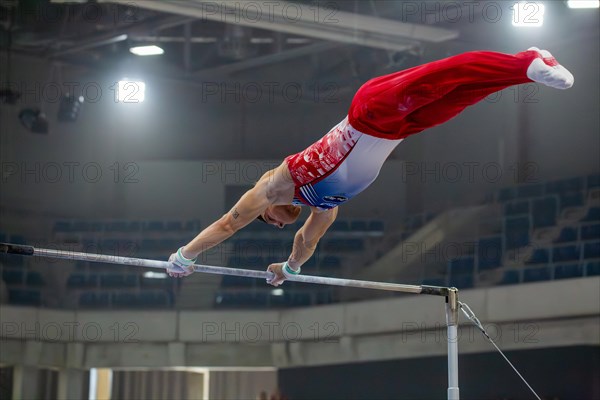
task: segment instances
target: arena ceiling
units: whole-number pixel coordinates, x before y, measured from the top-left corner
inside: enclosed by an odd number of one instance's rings
[[[131,46],[141,44],[156,44],[164,49],[165,54],[148,62],[153,73],[171,78],[198,79],[208,75],[228,76],[293,61],[296,67],[314,70],[314,74],[334,76],[340,80],[355,78],[365,69],[370,76],[381,65],[394,68],[417,62],[425,52],[444,54],[471,48],[499,48],[514,39],[507,25],[511,2],[486,1],[472,2],[440,1],[293,1],[235,1],[205,0],[170,1],[147,0],[141,1],[122,0],[76,1],[54,0],[5,0],[0,2],[2,46],[17,54],[24,54],[62,63],[105,69],[127,57],[136,58],[128,52]],[[588,32],[591,25],[597,30],[597,20],[592,17],[583,20],[569,12],[564,1],[545,2],[562,20],[551,29],[559,36],[564,29],[564,38]],[[331,61],[332,57],[344,65],[343,69]],[[578,18],[572,25],[568,18]]]

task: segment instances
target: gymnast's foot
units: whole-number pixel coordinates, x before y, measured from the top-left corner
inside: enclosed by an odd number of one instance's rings
[[[557,62],[548,50],[541,50],[536,47],[532,47],[527,50],[538,52],[537,53],[541,56],[533,61],[528,68],[527,75],[533,81],[558,89],[568,89],[574,84],[574,76],[565,68]]]

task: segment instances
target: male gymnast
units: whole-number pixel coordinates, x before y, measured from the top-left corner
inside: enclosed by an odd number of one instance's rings
[[[295,235],[292,251],[287,261],[270,264],[267,269],[275,275],[268,283],[277,287],[288,277],[299,274],[302,266],[313,254],[319,241],[336,218],[338,206],[364,190],[375,180],[384,162],[395,147],[407,137],[444,122],[454,117],[467,107],[476,103],[493,93],[513,85],[536,82],[558,89],[569,89],[574,83],[573,75],[556,61],[548,51],[533,47],[514,55],[485,51],[468,52],[370,80],[361,87],[353,98],[347,116],[324,136],[301,152],[288,156],[278,167],[265,173],[255,185],[240,198],[230,211],[206,228],[187,244],[170,256],[171,267],[166,269],[171,277],[181,277],[193,274],[193,264],[200,253],[222,242],[257,218],[279,228],[296,221],[303,205],[310,207],[310,215]]]

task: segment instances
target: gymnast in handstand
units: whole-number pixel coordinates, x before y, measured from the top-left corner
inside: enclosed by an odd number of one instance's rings
[[[171,277],[181,277],[191,274],[197,256],[202,252],[222,242],[257,218],[279,228],[296,221],[303,205],[310,208],[310,216],[295,235],[291,253],[287,261],[271,264],[267,269],[275,275],[269,283],[277,287],[289,276],[299,274],[302,266],[312,255],[319,241],[337,217],[337,207],[364,190],[375,180],[384,162],[395,147],[407,137],[445,122],[457,115],[467,107],[480,101],[489,95],[513,85],[536,82],[558,89],[570,88],[574,81],[572,74],[557,62],[549,52],[534,47],[513,55],[487,51],[468,52],[370,80],[361,87],[353,98],[347,116],[324,136],[301,152],[288,156],[278,167],[265,173],[255,185],[241,197],[231,210],[201,232],[190,242],[176,251],[169,259],[171,266],[167,271]]]

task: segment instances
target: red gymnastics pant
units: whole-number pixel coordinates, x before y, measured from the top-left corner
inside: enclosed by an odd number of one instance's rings
[[[485,51],[476,51],[458,55],[373,79],[365,83],[357,92],[351,104],[349,112],[349,122],[354,128],[363,133],[389,139],[400,139],[440,124],[456,116],[467,107],[478,102],[493,93],[513,85],[531,82],[526,73],[530,63],[541,55],[535,51],[525,51],[514,55]]]

